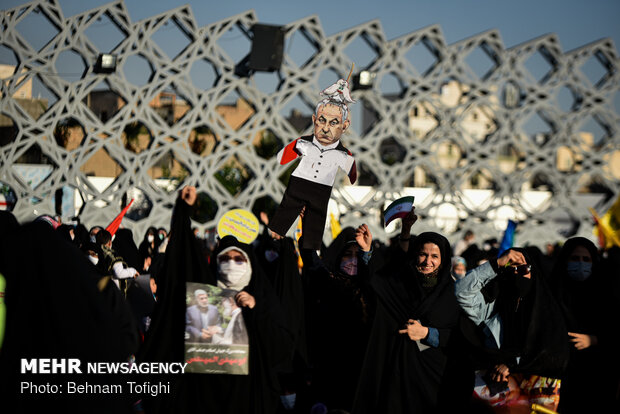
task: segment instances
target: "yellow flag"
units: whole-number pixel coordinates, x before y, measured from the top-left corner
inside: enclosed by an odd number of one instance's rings
[[[605,240],[605,245],[600,247],[604,249],[609,249],[615,245],[620,247],[620,223],[620,204],[617,200],[608,211],[603,216],[599,218],[595,211],[591,208],[589,208],[590,212],[594,216],[596,223],[593,233],[599,237],[599,240]]]
[[[298,258],[298,268],[301,270],[303,267],[303,263],[300,252],[299,247],[299,240],[302,235],[302,221],[301,216],[298,220],[297,226],[294,232],[294,240],[295,250],[297,254]]]
[[[333,213],[330,213],[330,224],[332,239],[335,239],[341,231],[341,227],[339,221],[334,217]]]

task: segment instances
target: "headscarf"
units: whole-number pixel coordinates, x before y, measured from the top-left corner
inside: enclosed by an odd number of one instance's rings
[[[143,262],[140,258],[139,252],[133,238],[133,234],[131,230],[126,228],[120,228],[115,234],[112,244],[113,250],[118,256],[122,257],[124,262],[130,267],[137,269],[138,271],[142,271],[143,266]]]
[[[350,243],[355,242],[355,229],[352,227],[345,227],[325,250],[324,257],[324,261],[328,269],[333,272],[337,272],[340,266],[340,262],[346,249]]]
[[[569,330],[584,333],[592,328],[592,323],[599,320],[600,315],[596,315],[600,307],[598,302],[605,288],[601,279],[599,254],[594,243],[584,237],[574,237],[565,242],[559,253],[552,272],[551,281],[556,297],[562,308]],[[583,281],[577,281],[570,279],[567,275],[567,266],[573,252],[579,245],[586,248],[592,257],[592,273],[589,278]]]
[[[443,236],[434,232],[425,232],[417,236],[410,247],[405,259],[401,257],[395,257],[391,264],[385,267],[381,272],[385,274],[386,278],[374,278],[373,283],[373,288],[385,306],[395,319],[405,323],[409,318],[418,319],[422,318],[427,314],[433,311],[436,299],[447,289],[453,289],[453,282],[450,272],[450,265],[452,256],[450,242]],[[436,278],[438,283],[433,288],[427,289],[423,288],[420,278],[416,277],[417,253],[425,243],[432,243],[438,246],[441,254],[441,261]],[[456,298],[454,302],[456,307]]]
[[[431,232],[426,232],[417,236],[410,247],[410,251],[412,255],[412,260],[410,264],[414,274],[417,276],[418,282],[425,291],[434,287],[443,282],[445,284],[445,278],[450,276],[451,266],[452,250],[448,241],[445,237],[437,233]],[[435,244],[440,249],[441,261],[440,265],[433,274],[427,275],[422,274],[417,271],[418,255],[424,245],[430,243]]]
[[[531,278],[523,284],[525,278],[513,274],[502,275],[501,273],[483,288],[482,292],[487,302],[496,301],[495,308],[502,318],[504,342],[500,350],[489,352],[499,357],[500,362],[513,361],[515,356],[520,356],[520,360],[516,367],[509,364],[510,371],[557,377],[563,372],[568,361],[568,343],[566,339],[566,329],[560,308],[546,283],[537,260],[533,260],[526,249],[513,247],[512,250],[522,253],[527,263],[531,265]]]
[[[72,244],[79,246],[79,240],[76,236],[74,230],[73,238],[71,236],[71,231],[75,229],[74,228],[73,226],[66,224],[60,224],[56,229],[56,231],[60,234],[62,238],[66,240]]]
[[[248,255],[248,254],[236,246],[230,246],[223,249],[216,255],[216,262],[218,262],[217,282],[219,287],[223,289],[231,289],[240,291],[249,284],[252,276],[252,264]],[[244,274],[237,280],[230,280],[229,275],[221,271],[221,264],[219,264],[219,257],[232,250],[236,251],[242,254],[246,260],[245,264],[246,266]]]
[[[143,259],[150,256],[152,259],[157,252],[159,246],[162,242],[158,236],[158,232],[155,227],[151,226],[147,230],[144,235],[143,239],[139,246],[139,252],[142,258]],[[154,239],[153,242],[153,246],[148,240],[148,235],[152,235]]]
[[[453,256],[451,262],[452,267],[453,267],[458,264],[461,264],[465,266],[465,267],[467,266],[467,262],[466,261],[463,257],[459,256]]]

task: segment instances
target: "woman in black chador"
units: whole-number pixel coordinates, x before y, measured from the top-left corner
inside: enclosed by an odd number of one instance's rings
[[[237,291],[236,300],[243,313],[249,339],[249,375],[195,374],[187,373],[169,378],[150,379],[151,383],[158,381],[171,381],[172,389],[170,394],[153,398],[145,397],[145,412],[152,413],[197,412],[241,414],[248,413],[273,413],[277,408],[280,392],[276,375],[278,366],[292,354],[293,340],[283,315],[282,308],[270,282],[260,270],[250,246],[239,242],[232,236],[223,237],[215,250],[211,269],[207,264],[200,244],[195,238],[191,230],[190,213],[196,198],[196,188],[185,186],[176,202],[171,225],[171,238],[165,254],[163,266],[158,278],[158,301],[153,313],[151,326],[147,332],[141,351],[136,358],[140,361],[183,362],[186,313],[186,282],[205,283]],[[244,258],[233,261],[233,256]]]
[[[376,312],[366,355],[352,412],[356,414],[381,412],[390,413],[431,413],[438,410],[440,392],[444,383],[447,360],[447,348],[451,333],[457,324],[459,316],[459,310],[454,294],[454,284],[450,274],[451,260],[451,249],[448,240],[439,234],[427,231],[417,236],[407,253],[399,251],[385,267],[371,276],[371,285],[376,295]]]
[[[315,400],[323,403],[330,409],[350,410],[353,400],[368,339],[372,314],[372,300],[366,288],[366,266],[363,257],[364,253],[356,240],[356,230],[347,226],[332,242],[320,260],[315,251],[307,249],[301,249],[304,266],[304,276],[307,286],[307,299],[309,327],[309,341],[312,358],[312,387]]]
[[[618,333],[608,323],[614,319],[613,305],[618,302],[613,300],[612,291],[614,274],[602,270],[597,249],[591,241],[582,237],[575,237],[566,241],[561,250],[554,266],[551,281],[554,285],[554,292],[562,309],[567,324],[566,340],[570,342],[570,357],[567,369],[562,378],[560,403],[558,410],[563,413],[574,413],[603,411],[609,408],[613,402],[618,382],[618,359],[617,355]]]

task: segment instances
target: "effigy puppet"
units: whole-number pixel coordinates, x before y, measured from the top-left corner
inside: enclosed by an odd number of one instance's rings
[[[351,99],[348,82],[341,78],[334,84],[322,91],[320,95],[324,97],[317,105],[312,117],[314,130],[313,135],[303,136],[284,147],[277,155],[278,162],[283,165],[301,157],[300,162],[292,174],[282,200],[273,217],[269,222],[269,228],[278,235],[284,236],[288,231],[304,207],[305,208],[302,220],[303,242],[301,247],[316,250],[320,249],[326,220],[328,204],[338,169],[342,169],[348,176],[351,184],[355,183],[357,177],[356,164],[351,152],[344,147],[340,140],[341,136],[350,127],[350,117],[347,104],[356,102]]]

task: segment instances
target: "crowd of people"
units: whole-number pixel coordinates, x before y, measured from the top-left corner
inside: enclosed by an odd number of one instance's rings
[[[6,329],[0,355],[4,390],[17,386],[20,358],[72,356],[88,361],[183,361],[185,337],[201,342],[249,344],[249,375],[185,374],[164,379],[173,385],[167,396],[129,396],[109,402],[81,402],[88,412],[122,412],[167,413],[200,410],[217,413],[383,413],[504,412],[537,404],[562,413],[618,409],[620,336],[613,321],[620,315],[620,247],[601,252],[590,240],[579,237],[570,238],[549,254],[533,246],[513,247],[501,253],[491,240],[478,248],[471,232],[454,247],[441,233],[415,233],[416,209],[401,220],[401,233],[388,244],[377,241],[366,225],[344,228],[332,242],[318,250],[300,248],[301,268],[294,240],[269,231],[267,214],[262,214],[263,231],[250,246],[228,235],[211,246],[192,229],[190,216],[196,197],[195,188],[185,187],[179,194],[169,230],[149,228],[138,246],[130,229],[120,227],[113,235],[101,226],[65,225],[46,215],[21,226],[9,212],[1,212],[0,272],[6,279]],[[221,316],[202,289],[193,291],[195,305],[188,307],[185,294],[187,282],[204,283],[224,289],[224,305],[235,322],[222,330]],[[203,318],[216,330],[201,329]],[[28,409],[28,403],[16,397],[15,402]]]

